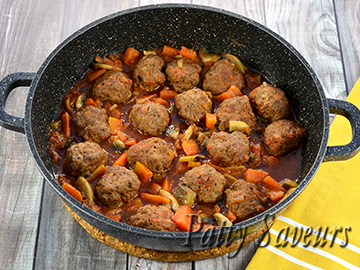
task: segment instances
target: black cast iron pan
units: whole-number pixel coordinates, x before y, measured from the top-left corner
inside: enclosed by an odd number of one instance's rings
[[[70,87],[84,75],[96,55],[106,55],[119,52],[131,46],[139,50],[147,50],[168,45],[175,47],[184,46],[191,48],[205,47],[208,51],[234,54],[249,66],[260,72],[271,82],[285,91],[294,109],[296,117],[306,129],[306,137],[302,146],[303,158],[297,189],[277,205],[255,217],[232,226],[230,234],[218,229],[213,231],[214,238],[220,235],[231,241],[243,236],[239,233],[240,229],[247,234],[254,233],[273,219],[302,192],[311,180],[323,161],[347,159],[356,154],[360,148],[360,111],[351,103],[326,98],[321,85],[313,70],[300,54],[288,43],[269,29],[249,19],[233,13],[209,7],[191,5],[165,4],[137,8],[119,12],[94,22],[76,32],[57,47],[48,57],[36,73],[14,73],[4,78],[0,84],[0,123],[3,127],[19,132],[25,133],[31,151],[39,169],[48,182],[66,204],[80,217],[95,227],[109,235],[131,244],[155,250],[172,251],[181,251],[202,250],[218,245],[217,241],[209,241],[204,245],[203,233],[193,233],[189,244],[188,233],[171,233],[146,230],[113,221],[87,208],[74,199],[59,186],[54,177],[48,152],[48,138],[49,126],[60,106],[63,97]],[[329,131],[329,112],[346,116],[352,125],[353,139],[347,146],[327,147]],[[17,86],[30,86],[24,119],[9,115],[3,110],[8,93]]]

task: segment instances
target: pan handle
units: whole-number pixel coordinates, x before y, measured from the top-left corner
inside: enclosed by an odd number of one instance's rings
[[[0,126],[10,130],[22,133],[25,133],[24,124],[24,118],[13,116],[9,114],[5,111],[5,106],[7,98],[10,92],[14,89],[18,87],[25,86],[30,86],[35,76],[35,73],[13,73],[6,76],[0,83]]]
[[[351,142],[345,145],[339,146],[328,146],[325,156],[323,161],[336,161],[345,160],[353,157],[359,152],[360,148],[360,110],[353,104],[346,101],[339,100],[333,99],[328,99],[328,103],[330,111],[330,113],[345,116],[349,121],[351,125],[353,135]]]

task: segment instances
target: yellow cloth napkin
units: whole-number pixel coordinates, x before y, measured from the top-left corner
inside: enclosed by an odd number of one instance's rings
[[[263,240],[261,244],[248,266],[246,270],[257,269],[289,269],[293,270],[302,269],[360,269],[360,153],[351,159],[345,161],[327,162],[321,164],[317,173],[302,193],[283,212],[275,222]],[[337,116],[331,126],[330,130],[329,145],[344,145],[351,141],[352,134],[350,124],[344,116]],[[350,94],[347,100],[360,108],[360,79],[359,79]]]

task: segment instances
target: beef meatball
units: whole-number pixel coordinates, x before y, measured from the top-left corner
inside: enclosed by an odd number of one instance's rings
[[[188,59],[185,58],[181,59],[174,60],[167,65],[165,72],[168,79],[172,84],[173,89],[178,92],[182,92],[186,91],[195,87],[199,84],[200,78],[200,73],[202,69],[200,65],[195,63]]]
[[[132,80],[124,73],[120,71],[109,70],[102,76],[96,81],[92,89],[93,96],[102,101],[108,101],[112,103],[120,104],[126,101],[131,95]]]
[[[305,134],[304,130],[299,123],[294,122],[286,119],[282,119],[274,122],[267,126],[265,130],[264,136],[264,140],[266,145],[268,149],[273,155],[278,156],[283,156],[289,153],[295,149],[299,146]]]
[[[153,180],[159,180],[165,176],[165,171],[170,168],[173,160],[173,155],[170,154],[170,148],[168,144],[162,139],[156,137],[152,137],[141,141],[135,144],[129,148],[128,153],[128,162],[131,168],[135,168],[136,162],[140,162],[153,172]]]
[[[144,57],[138,61],[134,68],[133,75],[134,86],[144,92],[150,92],[154,90],[165,82],[166,78],[165,79],[165,74],[161,71],[165,63],[162,58],[156,55],[150,55]]]
[[[229,133],[222,131],[215,133],[213,133],[207,143],[207,148],[212,160],[221,165],[226,166],[238,166],[243,164],[249,160],[250,148],[250,143],[246,135],[240,131],[234,131],[233,133]]]
[[[212,108],[212,102],[208,95],[203,90],[199,89],[192,89],[181,94],[175,95],[175,106],[177,110],[179,116],[184,119],[190,124],[199,122],[204,117],[206,113],[210,113]]]
[[[265,82],[263,84],[253,90],[249,95],[250,102],[255,111],[263,118],[273,122],[274,121],[282,119],[287,118],[290,112],[290,107],[288,99],[287,99],[283,90]]]
[[[244,78],[241,72],[236,69],[235,65],[225,58],[216,62],[209,70],[204,76],[203,89],[206,91],[210,91],[213,95],[217,95],[221,94],[227,90],[230,86],[234,85],[241,90],[244,86]]]
[[[95,142],[100,142],[106,140],[110,135],[110,129],[108,121],[108,116],[105,109],[99,108],[92,106],[87,106],[82,109],[76,112],[71,118],[72,123],[76,130],[77,135],[81,137],[85,140],[91,140]]]
[[[129,224],[135,226],[150,230],[163,231],[175,232],[177,229],[176,225],[171,219],[175,214],[168,208],[164,206],[158,205],[160,206],[150,205],[145,205],[139,209],[135,215],[131,216],[129,220]]]
[[[227,130],[229,127],[229,121],[242,121],[246,123],[250,127],[255,127],[256,117],[253,112],[250,104],[248,96],[237,96],[232,98],[224,100],[218,107],[215,113],[217,117],[219,123],[218,128],[221,130]]]
[[[67,171],[73,175],[77,176],[90,173],[96,169],[99,166],[106,163],[107,159],[107,153],[103,150],[101,146],[91,141],[85,141],[87,142],[82,142],[74,144],[69,147],[66,152],[65,159],[65,166]]]
[[[170,121],[170,117],[168,112],[166,108],[162,105],[158,103],[149,101],[142,103],[138,103],[133,106],[129,114],[129,122],[136,128],[142,132],[149,135],[155,136],[161,134],[165,130],[168,125]]]
[[[132,199],[137,194],[140,187],[141,183],[136,174],[132,171],[122,166],[115,165],[108,168],[105,173],[96,184],[94,187],[94,192],[99,201],[104,205],[112,208],[116,208],[120,207],[123,203]]]
[[[197,193],[196,197],[199,202],[206,203],[212,203],[218,200],[222,195],[224,189],[227,182],[225,178],[222,174],[218,172],[212,167],[205,164],[199,167],[196,167],[186,172],[180,181],[183,184]]]
[[[226,200],[226,204],[227,208],[235,214],[239,220],[245,220],[254,216],[266,210],[266,200],[261,194],[254,183],[247,182],[240,179],[233,183],[230,189],[225,190]]]

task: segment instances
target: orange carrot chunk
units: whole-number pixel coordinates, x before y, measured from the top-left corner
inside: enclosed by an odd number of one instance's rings
[[[134,167],[134,171],[138,176],[139,178],[142,183],[147,183],[151,178],[153,176],[153,172],[146,167],[145,165],[140,162],[136,162],[135,169]]]
[[[91,182],[100,177],[106,172],[106,168],[103,164],[101,165],[94,170],[90,175],[87,180],[89,181],[87,182]]]
[[[96,106],[96,105],[95,101],[91,98],[87,98],[85,101],[85,105],[90,106]]]
[[[103,75],[104,73],[105,75],[106,69],[102,68],[100,69],[98,69],[93,72],[87,76],[88,83],[89,82],[91,82],[97,79]]]
[[[268,197],[271,201],[275,202],[283,198],[283,197],[285,193],[284,191],[276,189],[270,186],[264,186],[262,189],[263,194]]]
[[[267,184],[269,186],[282,191],[285,191],[284,187],[278,182],[273,178],[270,176],[266,176],[263,181],[263,183]]]
[[[213,97],[212,99],[215,101],[220,103],[225,100],[236,96],[241,96],[243,95],[241,91],[234,85],[232,85],[228,90],[221,94]]]
[[[120,119],[112,117],[109,117],[110,133],[112,135],[117,135],[117,134],[123,127],[123,121]]]
[[[196,51],[195,51],[191,49],[188,49],[185,47],[183,45],[180,51],[180,55],[192,61],[195,61],[196,59],[197,54]]]
[[[173,57],[179,54],[180,52],[179,50],[165,45],[163,49],[162,53],[164,56],[172,58]]]
[[[70,117],[69,113],[65,112],[62,116],[62,126],[65,138],[69,138],[71,135],[70,121]]]
[[[126,142],[125,140],[125,145],[130,146],[131,146],[137,143],[139,141],[135,138],[132,138],[128,139]]]
[[[139,59],[141,55],[141,53],[132,47],[128,47],[125,52],[122,60],[125,65],[129,66],[135,64]]]
[[[71,185],[69,183],[65,182],[62,186],[63,189],[70,194],[70,195],[81,203],[83,199],[81,192]]]
[[[216,124],[217,120],[216,114],[206,113],[205,118],[205,124],[208,129],[210,129],[214,128],[215,124]]]
[[[168,198],[166,198],[162,196],[158,195],[150,194],[151,193],[140,192],[139,195],[142,199],[146,200],[152,203],[163,204],[168,204],[172,201]]]
[[[249,168],[249,169],[246,170],[244,174],[245,178],[245,180],[249,182],[256,183],[260,182],[264,180],[264,178],[268,176],[268,173],[265,171],[261,170],[257,170]]]
[[[190,231],[193,212],[189,205],[185,204],[186,205],[181,205],[172,218],[172,220],[177,226],[180,230],[185,231]]]
[[[170,108],[170,106],[169,102],[163,99],[164,98],[159,98],[157,97],[152,100],[152,101],[156,103],[158,103],[162,105],[167,108]]]
[[[188,156],[196,154],[200,152],[200,148],[198,144],[192,139],[188,140],[186,140],[182,142],[182,147],[186,155]]]
[[[112,165],[112,166],[116,165],[120,166],[124,166],[122,167],[126,166],[127,160],[127,156],[128,156],[127,152],[123,152],[114,162]]]
[[[160,92],[160,97],[164,99],[170,99],[174,98],[177,94],[177,92],[173,90],[172,90],[168,87],[164,87]]]
[[[232,223],[235,222],[235,221],[237,218],[235,214],[231,211],[230,210],[226,216]]]
[[[166,177],[165,177],[162,183],[162,189],[168,192],[171,192],[170,187],[169,179]]]

